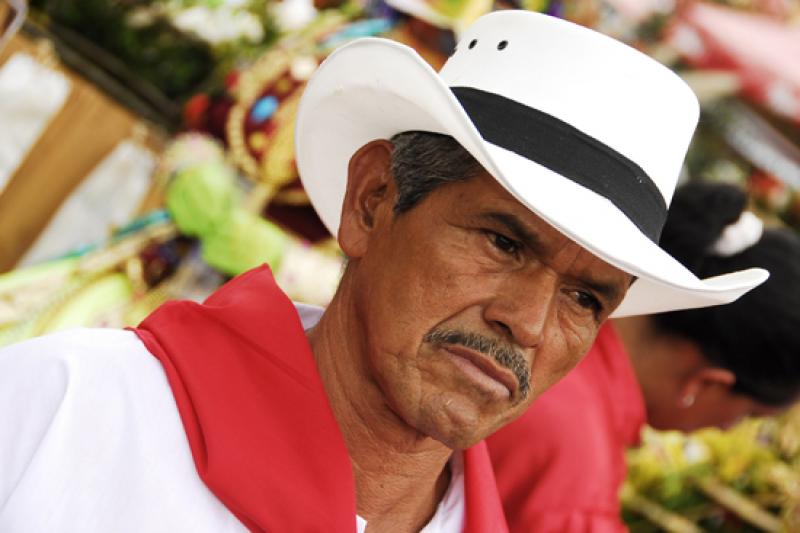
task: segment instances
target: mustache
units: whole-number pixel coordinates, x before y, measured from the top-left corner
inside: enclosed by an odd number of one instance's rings
[[[452,329],[433,329],[425,335],[424,341],[437,345],[459,345],[480,353],[495,360],[499,365],[510,370],[515,376],[518,382],[520,394],[523,399],[527,397],[531,389],[530,378],[530,371],[521,350],[517,349],[510,345],[479,334]]]

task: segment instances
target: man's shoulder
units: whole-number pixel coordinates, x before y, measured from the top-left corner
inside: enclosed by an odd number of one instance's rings
[[[51,356],[67,355],[71,349],[79,349],[88,347],[105,348],[117,348],[141,344],[134,332],[129,330],[106,328],[73,328],[35,337],[3,347],[0,351],[0,356],[8,352],[19,352],[26,351],[30,353],[38,352],[47,353]]]
[[[31,339],[3,348],[0,352],[0,400],[26,405],[25,413],[0,407],[0,417],[5,422],[15,419],[25,427],[38,420],[45,426],[56,414],[81,413],[82,418],[90,419],[101,414],[112,418],[126,413],[155,409],[156,405],[172,401],[164,371],[159,361],[149,353],[133,331],[83,328],[63,331]]]
[[[106,379],[127,375],[131,372],[151,372],[160,368],[159,363],[148,351],[133,331],[113,329],[87,328],[80,328],[62,331],[23,341],[0,349],[0,364],[5,371],[26,372],[39,372],[46,371],[61,375],[64,380],[70,376],[88,378],[95,374],[102,374]]]
[[[177,407],[161,363],[149,353],[135,333],[121,330],[75,329],[37,338],[0,349],[0,463],[0,532],[49,532],[56,523],[59,531],[243,531],[243,526],[209,491],[197,474]]]

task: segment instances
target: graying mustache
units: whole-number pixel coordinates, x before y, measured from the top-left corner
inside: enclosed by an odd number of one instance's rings
[[[460,345],[483,354],[494,359],[497,363],[513,372],[519,383],[521,398],[526,398],[530,390],[530,374],[524,356],[517,350],[492,339],[478,334],[455,330],[445,330],[435,329],[425,335],[424,340],[430,343],[440,345],[449,344]]]

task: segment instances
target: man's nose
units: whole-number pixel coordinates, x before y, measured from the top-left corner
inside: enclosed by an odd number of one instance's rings
[[[491,302],[484,308],[484,319],[493,329],[524,349],[535,349],[541,344],[547,323],[554,312],[559,284],[557,275],[546,267],[541,267],[533,272],[521,273],[510,278],[499,287]]]

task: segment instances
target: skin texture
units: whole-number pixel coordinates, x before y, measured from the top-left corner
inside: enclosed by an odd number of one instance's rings
[[[377,140],[363,147],[351,159],[338,242],[350,259],[337,294],[317,327],[308,334],[334,414],[341,427],[353,462],[359,515],[368,520],[368,531],[418,531],[430,518],[449,483],[447,463],[453,450],[468,448],[520,415],[532,400],[574,367],[591,345],[601,323],[621,301],[632,277],[590,254],[525,208],[486,173],[467,181],[441,186],[405,214],[393,214],[396,192],[390,170],[391,143]],[[465,345],[444,342],[432,332],[464,332],[482,341]],[[526,372],[502,366],[489,350],[480,351],[487,343],[519,361]]]
[[[698,346],[690,340],[660,333],[652,325],[648,316],[616,319],[614,324],[630,357],[644,396],[649,424],[657,429],[691,431],[706,427],[728,428],[748,416],[773,416],[784,409],[765,405],[747,396],[733,392],[732,388],[736,381],[736,376],[729,370],[715,366],[706,360]]]

